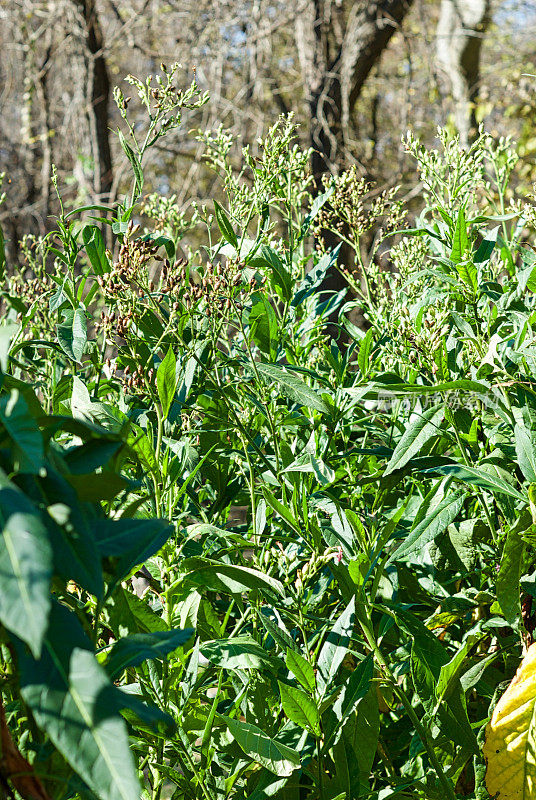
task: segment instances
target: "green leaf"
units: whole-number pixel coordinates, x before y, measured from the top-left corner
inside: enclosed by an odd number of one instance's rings
[[[374,329],[370,327],[363,339],[361,341],[357,358],[359,368],[363,377],[367,377],[370,369],[370,358],[374,342],[373,338],[374,334]]]
[[[328,201],[335,191],[335,186],[328,188],[324,193],[317,194],[311,205],[311,208],[304,220],[301,227],[298,243],[302,241],[307,234],[312,223],[325,203]]]
[[[238,240],[228,217],[226,213],[219,203],[215,199],[214,203],[216,220],[221,233],[224,239],[236,249],[234,250],[238,250]]]
[[[279,501],[265,485],[261,485],[261,490],[266,501],[271,508],[295,530],[299,533],[301,532],[299,522],[295,519],[290,510]]]
[[[468,240],[466,223],[465,212],[464,208],[462,206],[459,210],[456,225],[453,236],[452,247],[450,255],[450,259],[456,264],[460,262],[468,246]]]
[[[453,476],[456,480],[483,488],[488,491],[500,493],[508,495],[526,504],[527,500],[523,495],[507,482],[496,476],[481,469],[457,464],[449,464],[429,469],[423,471],[437,473],[448,476]]]
[[[247,265],[254,269],[258,269],[269,270],[269,280],[281,299],[288,302],[291,298],[292,286],[292,279],[276,251],[267,245],[263,244],[253,258],[247,260]]]
[[[523,558],[525,550],[525,543],[522,537],[522,533],[532,526],[532,520],[529,513],[523,513],[514,527],[508,531],[503,549],[499,571],[496,581],[496,587],[497,599],[506,620],[515,630],[519,629],[522,617],[520,599],[520,580],[523,570]]]
[[[285,662],[287,667],[303,687],[310,692],[314,692],[316,688],[316,681],[313,667],[310,662],[301,655],[293,650],[287,649]]]
[[[233,671],[240,670],[258,670],[267,669],[271,671],[277,671],[281,663],[276,657],[271,655],[265,650],[251,637],[247,635],[240,635],[230,639],[213,640],[203,643],[200,648],[201,654],[208,660],[219,667]]]
[[[19,390],[15,389],[0,398],[0,422],[11,442],[13,463],[16,470],[24,473],[37,474],[43,468],[44,460],[43,437],[34,416],[30,411],[25,399]]]
[[[108,471],[99,473],[73,474],[66,475],[67,480],[77,493],[79,500],[86,502],[110,501],[127,488],[128,482],[124,477],[117,473]]]
[[[87,341],[87,318],[84,310],[80,308],[70,309],[64,314],[63,321],[56,327],[58,342],[65,353],[75,361],[80,362],[81,358],[84,353]]]
[[[284,596],[283,586],[278,580],[253,568],[221,562],[199,557],[193,557],[188,559],[184,559],[181,565],[183,576],[179,579],[178,583],[188,582],[200,587],[225,593],[238,594],[254,589],[269,590],[278,594]],[[173,585],[168,591],[173,591]]]
[[[167,418],[175,393],[177,385],[176,364],[176,358],[170,344],[166,355],[159,365],[157,372],[156,378],[158,394],[162,407],[163,414],[165,420]]]
[[[329,689],[332,682],[346,654],[353,630],[355,614],[355,596],[350,601],[329,632],[320,651],[317,662],[318,676],[323,684],[325,690]]]
[[[18,324],[6,322],[0,328],[0,367],[2,372],[7,372],[9,360],[9,354],[11,346],[11,342],[18,332],[20,328]]]
[[[473,294],[476,294],[478,288],[477,269],[471,260],[465,259],[457,263],[456,266],[457,271],[462,281],[472,290]]]
[[[0,520],[2,527],[2,534],[0,538],[0,620],[4,626],[27,643],[36,658],[40,655],[50,612],[51,602],[50,590],[53,568],[52,550],[47,531],[37,511],[23,493],[10,483],[4,475],[0,475]]]
[[[408,426],[396,446],[384,472],[384,477],[405,466],[412,458],[420,453],[424,445],[432,438],[438,434],[440,425],[444,415],[443,403],[428,409]]]
[[[241,722],[222,715],[218,715],[225,723],[233,737],[242,749],[249,757],[280,777],[287,777],[300,767],[300,758],[298,752],[270,737],[256,726],[245,722]]]
[[[168,630],[168,626],[161,616],[155,613],[144,599],[118,585],[108,599],[104,614],[104,620],[117,638],[130,634]]]
[[[362,661],[358,665],[355,670],[351,673],[343,687],[332,708],[336,719],[336,724],[328,738],[328,743],[332,744],[338,741],[345,725],[348,720],[355,711],[362,699],[366,696],[370,689],[372,680],[374,673],[374,663],[373,658],[369,655]]]
[[[257,371],[270,382],[275,381],[281,386],[287,398],[301,406],[312,408],[323,413],[329,414],[329,409],[319,394],[305,383],[302,379],[287,371],[278,364],[273,364],[257,363]]]
[[[104,239],[100,229],[94,225],[85,225],[82,231],[82,239],[84,243],[86,253],[94,270],[95,275],[100,276],[105,274],[110,271],[110,265],[108,261]]]
[[[37,724],[48,736],[72,767],[101,800],[131,800],[140,796],[140,787],[131,753],[125,724],[118,712],[117,690],[110,682],[103,668],[99,666],[91,649],[91,645],[74,615],[63,606],[54,602],[51,612],[49,628],[45,637],[42,658],[37,661],[30,657],[22,644],[16,642],[20,671],[21,695],[31,710]]]
[[[277,317],[271,304],[265,296],[261,295],[259,300],[255,302],[248,315],[248,321],[253,341],[257,344],[261,351],[269,357],[276,342],[277,338]]]
[[[121,639],[114,644],[104,664],[106,671],[113,681],[127,668],[137,666],[147,659],[162,659],[187,642],[195,632],[191,629],[179,630],[175,630],[133,634]]]
[[[466,391],[490,399],[494,399],[490,386],[483,383],[467,379],[461,379],[457,380],[428,385],[420,384],[409,384],[389,382],[384,383],[377,381],[370,385],[370,389],[385,395],[412,395],[423,396],[451,391]]]
[[[310,271],[306,274],[304,278],[300,283],[291,303],[292,307],[297,308],[302,302],[315,293],[315,292],[322,284],[328,272],[336,263],[342,245],[340,242],[334,249],[323,254],[319,260]]]
[[[519,466],[526,480],[530,483],[536,483],[536,438],[533,431],[530,430],[523,425],[518,423],[514,428],[516,454]]]
[[[314,700],[299,688],[288,685],[278,681],[283,711],[290,720],[301,727],[309,731],[315,736],[320,737],[321,735],[319,710]]]
[[[121,580],[127,576],[136,565],[143,563],[160,549],[172,533],[173,528],[163,520],[157,519],[128,519],[100,519],[93,521],[92,530],[96,540],[99,551],[102,557],[114,557],[118,559],[115,568],[115,580]]]
[[[117,704],[122,717],[134,728],[166,739],[172,738],[176,732],[177,724],[171,715],[152,705],[148,705],[141,700],[142,695],[135,694],[131,691],[136,684],[127,684],[118,691]]]
[[[448,493],[440,502],[433,505],[431,510],[411,531],[407,538],[395,552],[389,558],[387,564],[408,559],[414,554],[419,552],[428,544],[436,539],[456,518],[463,506],[465,498],[465,493]]]
[[[135,196],[139,197],[142,193],[144,181],[143,171],[139,159],[130,145],[126,140],[124,136],[120,130],[118,130],[118,135],[121,145],[131,164],[135,178]]]

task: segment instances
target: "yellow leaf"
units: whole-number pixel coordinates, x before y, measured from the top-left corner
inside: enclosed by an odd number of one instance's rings
[[[486,740],[483,750],[487,763],[486,784],[489,794],[497,800],[536,800],[536,644],[532,644],[528,650],[514,678],[496,706],[486,731]]]

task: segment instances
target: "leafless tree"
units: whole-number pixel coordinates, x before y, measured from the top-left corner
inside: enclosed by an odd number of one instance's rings
[[[310,0],[307,7],[297,18],[296,31],[296,44],[302,71],[304,90],[309,110],[309,136],[314,152],[312,168],[316,181],[325,171],[337,169],[344,162],[345,140],[349,128],[352,111],[368,77],[410,8],[412,0],[376,0],[372,3],[361,0],[330,2],[326,0]]]
[[[480,77],[480,65],[483,36],[490,20],[491,0],[442,0],[439,20],[437,28],[437,56],[451,90],[454,107],[454,118],[461,142],[466,146],[476,129],[475,110],[475,100],[479,89]]]

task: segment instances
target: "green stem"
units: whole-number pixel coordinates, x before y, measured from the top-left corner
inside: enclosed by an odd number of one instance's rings
[[[451,782],[444,773],[442,766],[437,757],[428,733],[418,717],[408,697],[393,675],[387,662],[376,642],[371,623],[367,610],[362,607],[356,615],[368,643],[393,690],[397,694],[427,753],[430,761],[445,792],[445,796],[450,800],[457,800],[455,792]]]

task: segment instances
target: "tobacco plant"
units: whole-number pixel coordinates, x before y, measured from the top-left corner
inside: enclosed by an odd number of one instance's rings
[[[239,176],[229,165],[233,141],[223,130],[201,133],[207,165],[220,177],[221,196],[187,215],[172,198],[143,195],[147,154],[161,136],[171,136],[185,112],[205,102],[196,88],[176,90],[177,66],[163,67],[158,79],[128,79],[147,110],[147,131],[133,130],[123,92],[114,93],[124,126],[118,137],[132,169],[132,183],[116,207],[61,208],[55,230],[44,239],[25,241],[25,273],[9,265],[3,276],[2,389],[0,396],[3,544],[1,584],[3,781],[23,797],[78,798],[353,800],[488,798],[482,747],[492,707],[533,637],[535,583],[536,363],[533,356],[536,274],[533,207],[511,202],[512,144],[481,134],[469,150],[441,131],[438,150],[428,152],[410,137],[406,143],[420,169],[423,209],[410,229],[395,190],[376,196],[354,171],[330,179],[315,197],[308,167],[310,153],[298,150],[292,119],[280,119],[254,149],[245,148]],[[346,277],[349,289],[326,290],[326,279],[336,268]]]

